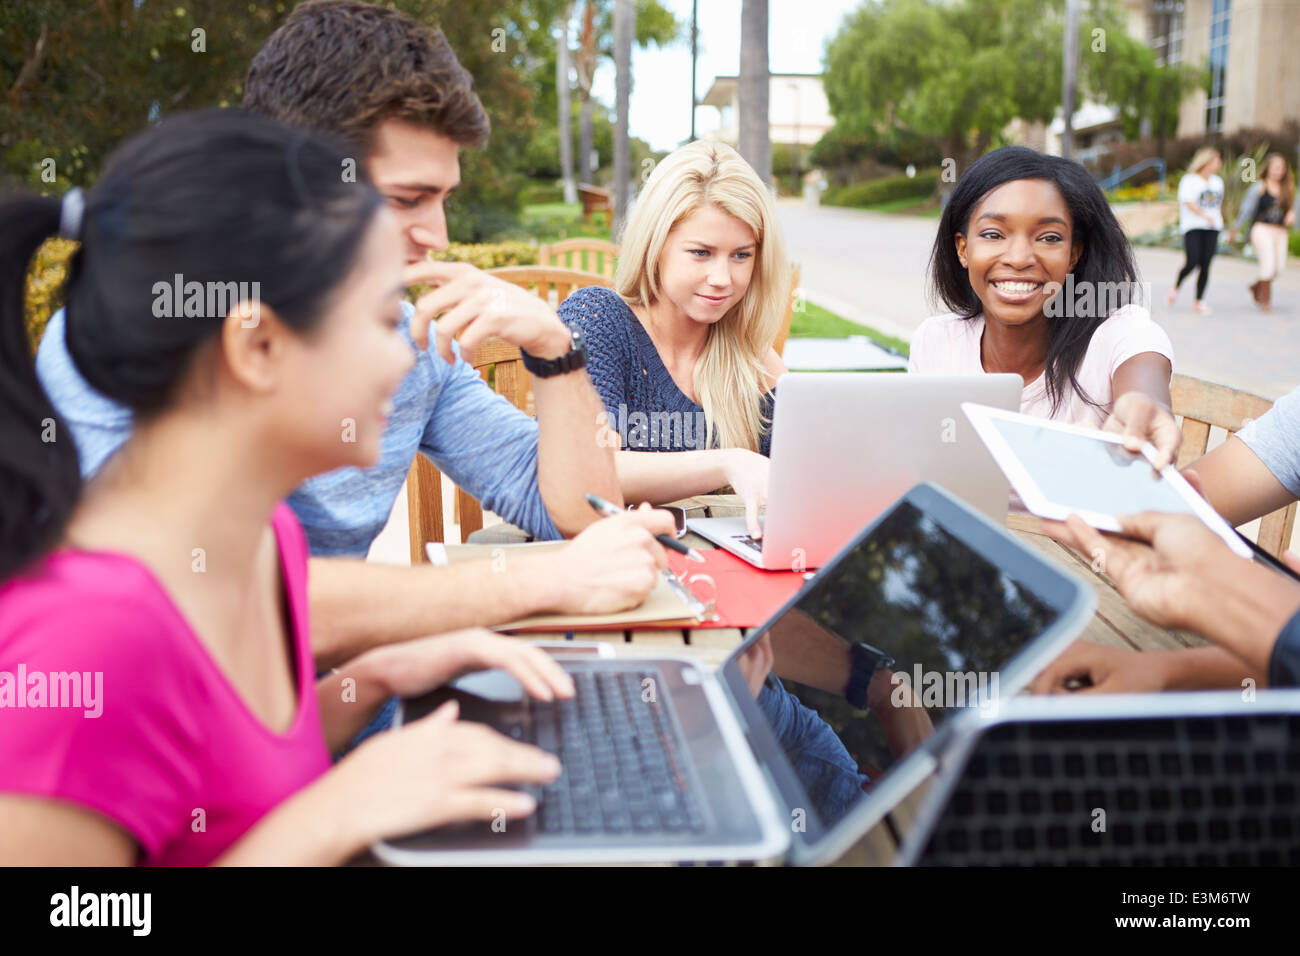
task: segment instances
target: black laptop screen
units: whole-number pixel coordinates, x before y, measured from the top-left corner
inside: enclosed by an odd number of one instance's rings
[[[1024,645],[1043,633],[1057,617],[1057,611],[904,498],[856,547],[822,572],[799,600],[768,626],[765,637],[749,647],[736,662],[771,729],[807,797],[810,826],[831,827],[860,801],[892,766],[922,743],[961,707],[996,707],[1001,671]],[[770,659],[771,677],[762,678]]]

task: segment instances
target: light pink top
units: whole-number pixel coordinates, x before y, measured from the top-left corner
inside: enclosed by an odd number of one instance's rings
[[[1168,358],[1172,368],[1174,357],[1170,338],[1142,306],[1129,305],[1119,309],[1096,328],[1076,375],[1080,386],[1102,409],[1091,406],[1068,384],[1056,414],[1051,413],[1051,403],[1043,374],[1024,386],[1021,401],[1021,413],[1099,429],[1113,406],[1112,377],[1125,361],[1143,352],[1156,352]],[[929,318],[914,333],[910,346],[909,371],[927,374],[981,374],[985,371],[982,365],[980,347],[984,326],[983,314],[967,320],[950,313]]]
[[[271,809],[331,767],[319,714],[309,633],[306,590],[307,544],[291,509],[281,504],[272,517],[290,615],[298,702],[292,725],[284,734],[274,733],[252,714],[151,572],[136,559],[119,553],[61,550],[0,587],[0,792],[30,794],[66,801],[98,813],[126,830],[142,849],[139,862],[148,865],[204,865],[218,857]],[[48,675],[76,671],[97,700],[72,700],[72,682]]]

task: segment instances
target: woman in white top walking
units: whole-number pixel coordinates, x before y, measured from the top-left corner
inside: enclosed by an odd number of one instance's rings
[[[1201,314],[1209,314],[1211,310],[1203,301],[1211,261],[1217,249],[1218,237],[1224,226],[1221,207],[1224,194],[1224,183],[1217,174],[1222,166],[1222,156],[1215,147],[1205,146],[1196,151],[1179,185],[1178,196],[1180,219],[1179,223],[1184,242],[1186,261],[1167,297],[1167,304],[1173,305],[1182,282],[1194,269],[1198,269],[1194,309]]]

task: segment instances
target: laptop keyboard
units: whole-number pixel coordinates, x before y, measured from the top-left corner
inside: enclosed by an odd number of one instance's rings
[[[1264,715],[1041,722],[1000,726],[985,735],[972,753],[919,862],[923,865],[1137,865],[1141,866],[1300,865],[1300,715]]]
[[[531,742],[559,757],[564,768],[558,779],[543,788],[529,788],[540,804],[533,818],[536,831],[546,835],[597,834],[633,835],[698,833],[706,827],[676,727],[662,700],[643,701],[643,687],[662,686],[662,679],[653,672],[596,672],[571,672],[577,692],[574,698],[549,703],[531,700]]]
[[[761,541],[757,541],[747,534],[741,534],[739,535],[733,535],[732,539],[738,541],[742,544],[756,551],[761,553],[762,549]]]

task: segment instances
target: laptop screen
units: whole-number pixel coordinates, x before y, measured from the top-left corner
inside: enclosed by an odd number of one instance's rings
[[[725,664],[724,677],[735,695],[748,690],[797,779],[802,806],[785,790],[793,812],[806,809],[808,838],[835,825],[867,796],[891,768],[923,744],[964,707],[995,708],[999,695],[1016,689],[1000,686],[1008,662],[1027,644],[1051,626],[1075,592],[1065,576],[1047,568],[1046,563],[1014,546],[947,497],[922,486],[907,495],[809,584],[793,602]],[[933,497],[939,507],[917,507]]]

